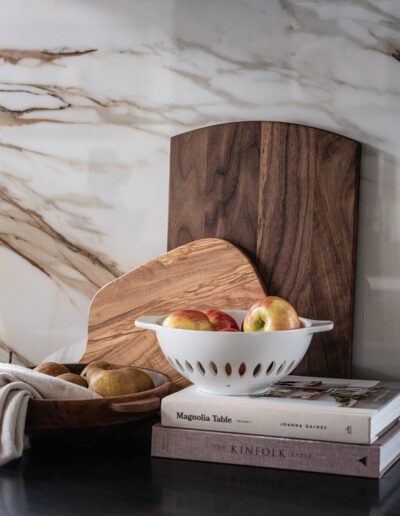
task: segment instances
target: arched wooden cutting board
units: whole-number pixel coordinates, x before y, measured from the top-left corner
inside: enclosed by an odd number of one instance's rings
[[[275,122],[241,122],[217,125],[188,132],[172,138],[171,151],[168,248],[172,249],[192,240],[207,237],[218,237],[240,245],[253,259],[269,293],[279,295],[289,300],[303,316],[315,319],[329,319],[335,322],[334,331],[315,336],[309,351],[296,372],[300,374],[347,377],[351,375],[351,368],[356,252],[360,146],[358,142],[331,132],[300,125]]]
[[[90,362],[96,359],[104,359],[113,363],[124,364],[133,364],[158,370],[170,375],[176,385],[183,386],[188,383],[169,364],[160,350],[153,332],[136,328],[133,323],[134,319],[143,314],[163,315],[177,309],[241,309],[249,307],[252,303],[266,294],[256,269],[248,258],[238,247],[224,240],[211,238],[198,240],[175,249],[139,267],[104,286],[95,296],[90,307],[89,320],[89,337],[87,349],[80,362]]]

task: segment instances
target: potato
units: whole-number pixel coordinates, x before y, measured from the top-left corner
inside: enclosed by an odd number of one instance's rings
[[[110,397],[131,394],[154,388],[154,383],[150,376],[146,373],[136,368],[129,366],[116,369],[103,369],[96,368],[90,376],[89,381],[89,389],[104,397]]]
[[[80,376],[80,375],[68,372],[57,376],[57,378],[61,379],[68,382],[88,388],[88,384],[86,380]]]
[[[49,362],[41,364],[34,368],[35,371],[51,376],[58,376],[65,373],[69,373],[70,372],[68,368],[64,365],[58,363],[52,362]]]

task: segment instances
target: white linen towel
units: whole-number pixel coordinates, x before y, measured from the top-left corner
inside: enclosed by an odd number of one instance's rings
[[[22,455],[24,447],[24,430],[29,399],[86,399],[99,398],[97,394],[85,388],[48,375],[43,374],[21,366],[9,364],[0,363],[0,466]]]

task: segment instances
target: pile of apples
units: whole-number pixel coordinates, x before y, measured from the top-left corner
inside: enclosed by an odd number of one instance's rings
[[[221,311],[211,309],[202,311],[192,310],[178,310],[173,312],[166,317],[162,324],[165,327],[191,330],[233,332],[246,332],[275,331],[301,328],[301,324],[296,311],[290,303],[279,297],[275,296],[268,296],[255,303],[247,312],[241,328],[239,328],[235,320],[229,315]]]

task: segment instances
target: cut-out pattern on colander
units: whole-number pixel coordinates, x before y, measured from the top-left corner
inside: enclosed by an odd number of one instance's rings
[[[253,377],[257,377],[261,372],[261,369],[262,367],[260,363],[258,363],[255,367],[253,371]]]
[[[193,368],[191,364],[189,363],[191,362],[185,361],[186,369],[191,373],[193,372]]]
[[[240,376],[243,376],[245,374],[246,370],[246,364],[242,362],[239,367],[238,371]]]
[[[280,374],[285,367],[286,365],[286,361],[283,361],[279,367],[276,372],[277,375]]]
[[[184,371],[184,369],[182,365],[178,359],[175,359],[177,365],[181,371]]]
[[[216,364],[212,361],[211,361],[209,365],[210,372],[214,375],[216,376],[218,373],[218,368]]]
[[[287,372],[291,371],[294,365],[295,365],[295,361],[293,360],[289,365],[286,370],[286,372]]]
[[[199,360],[197,363],[197,368],[201,375],[202,373],[203,377],[206,373],[205,369],[203,365]]]
[[[226,363],[225,368],[225,372],[227,376],[230,376],[232,373],[232,368],[230,363]]]
[[[275,366],[276,365],[274,361],[272,361],[269,365],[266,371],[267,376],[268,375],[272,374],[273,370],[274,370]]]

